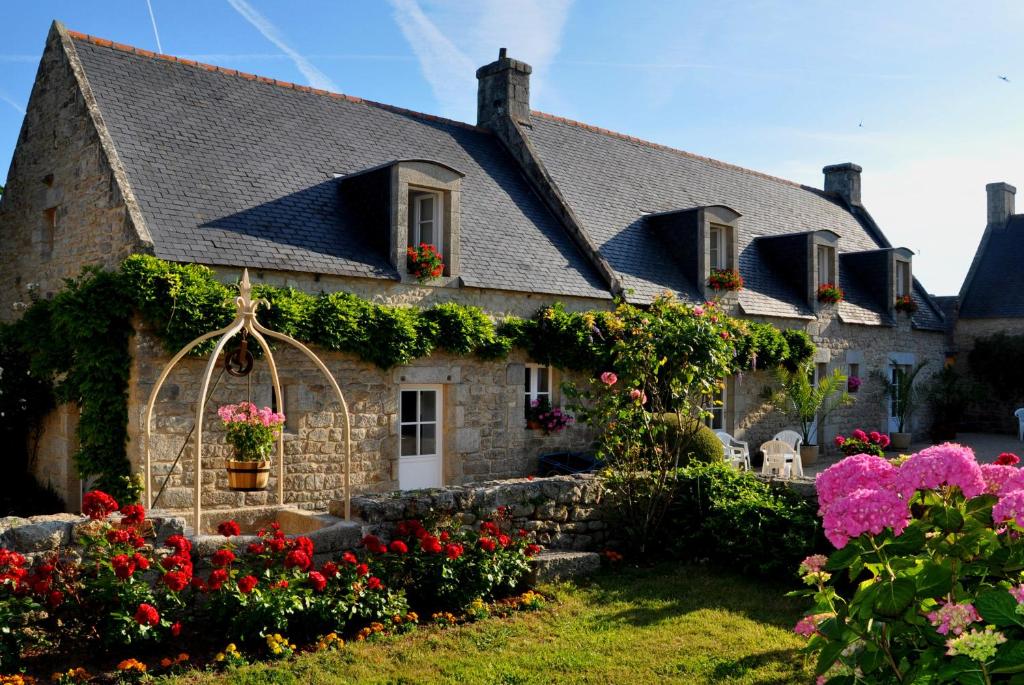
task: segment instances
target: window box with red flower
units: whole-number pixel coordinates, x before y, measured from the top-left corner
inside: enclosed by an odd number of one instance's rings
[[[408,265],[408,271],[421,283],[427,283],[442,276],[444,269],[443,257],[434,245],[421,242],[418,247],[407,247]]]
[[[738,291],[742,289],[743,285],[743,279],[738,270],[730,269],[712,269],[708,281],[708,286],[716,291]]]
[[[833,283],[823,283],[818,287],[816,295],[819,302],[826,304],[836,304],[840,302],[844,299],[844,292],[839,286]]]
[[[857,393],[862,384],[862,379],[858,376],[854,375],[850,375],[847,379],[847,389],[849,393]]]
[[[910,295],[904,295],[896,298],[894,307],[897,312],[902,312],[910,315],[916,312],[919,307]]]

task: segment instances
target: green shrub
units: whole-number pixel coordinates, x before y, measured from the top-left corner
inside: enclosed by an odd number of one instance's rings
[[[679,471],[678,492],[668,516],[666,528],[673,536],[668,544],[677,555],[693,558],[711,558],[747,572],[778,575],[791,573],[794,566],[803,558],[824,546],[820,525],[815,517],[816,505],[787,488],[768,484],[749,472],[742,472],[722,462],[693,465]]]
[[[783,360],[782,365],[789,370],[794,370],[813,358],[815,350],[815,346],[808,333],[802,330],[790,329],[784,329],[781,333],[788,347],[789,355],[787,359]]]
[[[667,442],[671,450],[678,458],[678,466],[685,466],[691,463],[711,463],[724,461],[724,446],[711,428],[691,417],[684,417],[671,413],[657,415],[655,420],[666,426]]]

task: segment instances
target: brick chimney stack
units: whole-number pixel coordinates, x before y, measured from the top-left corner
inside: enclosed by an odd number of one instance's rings
[[[986,184],[987,202],[987,225],[1002,225],[1014,212],[1016,188],[1004,182]]]
[[[507,57],[506,48],[501,48],[497,60],[478,69],[476,73],[478,81],[478,110],[477,125],[494,130],[499,129],[496,125],[503,119],[509,117],[520,123],[528,124],[530,120],[529,83],[532,67],[524,62]]]
[[[840,196],[850,205],[861,206],[861,177],[862,167],[856,164],[848,162],[823,167],[824,178],[824,190],[828,193],[834,193]]]

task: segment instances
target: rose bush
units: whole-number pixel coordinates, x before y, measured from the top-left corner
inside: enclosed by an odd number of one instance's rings
[[[977,684],[1022,682],[1024,670],[1024,474],[1008,456],[996,464],[979,465],[969,448],[949,443],[926,448],[897,465],[866,453],[850,457],[824,471],[817,479],[819,510],[827,536],[837,549],[830,557],[810,556],[800,565],[800,574],[811,589],[795,593],[813,598],[813,607],[794,629],[809,638],[807,650],[817,658],[818,683],[952,683]]]
[[[509,594],[519,585],[529,569],[529,558],[540,551],[526,530],[510,528],[505,508],[500,508],[496,517],[479,524],[478,528],[470,530],[451,523],[427,528],[420,520],[402,521],[396,526],[391,544],[386,545],[373,535],[364,537],[363,545],[370,555],[371,562],[379,566],[390,584],[404,588],[415,607],[429,610],[448,607],[464,608],[476,599],[492,599]]]

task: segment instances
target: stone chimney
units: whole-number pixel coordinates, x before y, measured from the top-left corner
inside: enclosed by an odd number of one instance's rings
[[[840,196],[850,205],[861,206],[861,178],[862,166],[849,162],[840,164],[830,165],[823,168],[824,177],[824,190],[828,193],[834,193]]]
[[[478,110],[477,125],[496,130],[500,121],[509,117],[518,122],[528,124],[530,120],[529,89],[529,81],[532,67],[524,62],[507,57],[505,48],[501,48],[497,60],[478,69],[476,73],[478,81]]]
[[[1002,225],[1014,212],[1014,199],[1016,188],[1004,182],[986,184],[987,200],[987,225]]]

